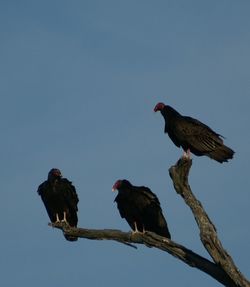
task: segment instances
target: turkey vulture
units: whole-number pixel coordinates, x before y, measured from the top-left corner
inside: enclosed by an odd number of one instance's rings
[[[166,221],[163,215],[159,200],[156,196],[148,187],[142,186],[134,186],[127,180],[118,180],[113,186],[112,191],[118,190],[118,194],[114,200],[117,204],[121,217],[126,219],[126,220],[134,232],[141,232],[150,231],[155,233],[164,237],[171,238]]]
[[[77,204],[79,200],[75,188],[72,184],[68,179],[62,177],[61,170],[54,168],[49,171],[48,175],[48,179],[38,186],[38,194],[40,195],[45,206],[49,217],[52,223],[63,222],[67,223],[72,227],[76,227],[78,222],[77,211],[78,211]],[[69,241],[76,241],[78,238],[64,234],[65,238]]]
[[[202,156],[205,155],[221,163],[226,162],[230,159],[232,159],[234,154],[233,150],[223,144],[222,136],[214,131],[209,127],[198,120],[187,116],[183,116],[171,107],[162,103],[158,103],[154,109],[155,112],[160,111],[165,120],[165,133],[169,133],[168,134],[170,138],[177,147],[182,147],[184,151],[184,155],[190,157],[190,152],[198,156]]]

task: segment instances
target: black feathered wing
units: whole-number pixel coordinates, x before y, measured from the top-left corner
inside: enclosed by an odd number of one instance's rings
[[[135,221],[139,231],[148,230],[156,233],[162,236],[170,238],[170,234],[168,230],[167,224],[162,212],[159,201],[157,197],[149,188],[143,186],[137,187],[133,186],[123,191],[118,193],[117,197],[115,198],[115,202],[117,202],[117,206],[119,211],[122,218],[125,218],[132,229],[135,230]]]
[[[52,187],[50,185],[48,181],[46,181],[39,185],[39,186],[37,191],[39,195],[40,195],[46,209],[46,210],[51,222],[55,222],[56,220],[55,212],[52,203],[51,205],[50,194],[51,191],[50,191]]]
[[[196,155],[199,156],[205,155],[221,163],[233,158],[234,151],[228,147],[224,145],[221,135],[215,132],[209,127],[198,120],[187,116],[183,116],[171,107],[166,105],[161,112],[165,120],[165,133],[169,133],[168,134],[170,138],[177,147],[182,147],[185,151],[189,150]]]
[[[67,209],[67,220],[70,226],[76,227],[78,222],[78,220],[77,213],[78,209],[77,205],[79,201],[77,193],[75,188],[70,181],[65,178],[63,178],[60,183],[61,186],[62,184],[63,191],[63,195],[65,199],[65,202],[68,208]]]
[[[78,219],[77,213],[78,209],[77,205],[79,201],[77,193],[75,188],[70,181],[65,178],[63,178],[60,183],[63,187],[63,195],[65,199],[66,207],[67,205],[66,211],[66,215],[67,221],[71,227],[77,227]],[[71,236],[64,234],[65,238],[69,241],[75,241],[79,238],[72,236]]]
[[[211,158],[216,160],[221,163],[233,157],[234,151],[228,147],[224,145],[223,141],[222,136],[214,131],[209,127],[198,120],[190,117],[183,117],[185,116],[176,118],[173,127],[173,137],[176,142],[185,150],[190,149],[191,152],[198,156],[205,155]]]
[[[167,223],[163,215],[160,203],[157,197],[149,188],[142,186],[143,187],[139,187],[140,192],[142,193],[144,197],[148,199],[149,200],[145,201],[147,204],[146,203],[143,210],[144,226],[145,230],[152,231],[158,234],[159,235],[169,238],[171,238]]]
[[[115,202],[117,203],[117,207],[119,211],[121,218],[125,218],[127,220],[130,225],[131,222],[131,228],[134,229],[134,223],[136,211],[138,211],[138,207],[137,209],[138,203],[136,202],[137,196],[136,198],[132,192],[127,190],[124,192],[119,192],[114,201]]]
[[[202,154],[211,152],[219,146],[223,145],[223,141],[220,136],[220,135],[213,131],[211,128],[199,121],[190,117],[182,117],[180,120],[180,118],[176,121],[175,130],[176,136],[184,145],[186,144],[197,152]]]
[[[66,219],[70,226],[76,227],[78,222],[77,212],[78,210],[77,205],[79,200],[77,195],[76,190],[72,183],[65,178],[56,180],[52,183],[48,181],[43,182],[38,188],[38,193],[41,197],[46,209],[51,222],[55,222],[57,218],[56,217],[56,213],[61,221],[62,220],[66,211]],[[78,239],[71,236],[65,235],[65,238],[70,241],[75,241]]]
[[[134,224],[136,220],[136,215],[138,211],[136,211],[136,206],[134,201],[133,200],[133,196],[132,198],[129,192],[129,194],[126,192],[118,192],[118,194],[115,199],[115,200],[113,201],[117,203],[117,207],[119,211],[121,218],[125,218],[129,225],[132,230],[135,230],[135,226]]]

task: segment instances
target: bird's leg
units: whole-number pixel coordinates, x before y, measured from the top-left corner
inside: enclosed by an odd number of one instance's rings
[[[191,154],[190,149],[186,149],[188,150],[186,152],[184,149],[183,158],[190,159],[191,159]]]
[[[138,233],[139,231],[137,227],[137,223],[135,221],[134,223],[134,229],[136,229],[131,232],[134,233]]]
[[[56,219],[55,223],[59,223],[60,221],[58,213],[56,213]]]
[[[64,222],[68,224],[66,217],[66,212],[64,210],[63,215],[63,220],[60,222]]]
[[[135,232],[139,232],[137,227],[137,223],[135,222],[134,221],[135,228]]]
[[[185,150],[183,150],[183,154],[182,157],[185,158],[187,157],[187,154]]]

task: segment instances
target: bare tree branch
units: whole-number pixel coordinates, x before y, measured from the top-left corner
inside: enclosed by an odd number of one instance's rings
[[[192,160],[185,158],[181,158],[176,165],[171,167],[169,170],[170,175],[173,181],[174,187],[177,193],[181,195],[185,201],[185,202],[190,208],[194,216],[198,226],[200,230],[200,238],[204,246],[216,264],[218,264],[228,275],[231,279],[235,282],[236,286],[240,286],[249,287],[250,283],[241,273],[234,263],[233,260],[226,250],[223,247],[219,239],[214,225],[208,216],[203,207],[201,203],[196,198],[192,192],[188,182],[188,177],[190,169],[192,164]]]
[[[50,223],[49,225],[57,228],[62,230],[65,234],[76,237],[81,238],[96,240],[112,240],[134,247],[136,247],[132,244],[143,244],[148,247],[154,247],[163,251],[167,252],[192,267],[198,268],[208,274],[221,283],[226,286],[235,287],[237,286],[227,275],[219,266],[181,245],[169,239],[160,236],[154,233],[150,232],[141,233],[127,232],[123,232],[119,230],[107,229],[99,230],[95,229],[73,228],[64,223]]]
[[[123,232],[119,230],[107,229],[102,230],[78,228],[73,228],[64,223],[53,223],[48,225],[62,230],[65,234],[80,238],[95,240],[113,240],[127,245],[131,247],[136,248],[135,244],[143,244],[148,247],[154,247],[170,254],[190,266],[198,269],[206,273],[225,286],[232,287],[250,287],[250,283],[240,272],[235,265],[232,259],[223,247],[217,236],[216,229],[203,208],[200,202],[194,196],[188,183],[188,175],[192,164],[192,160],[181,158],[176,165],[171,167],[169,170],[176,192],[182,196],[186,203],[191,209],[200,230],[200,237],[204,246],[212,258],[214,262],[211,261],[197,254],[191,250],[169,239],[160,236],[151,232],[140,233],[128,232]]]

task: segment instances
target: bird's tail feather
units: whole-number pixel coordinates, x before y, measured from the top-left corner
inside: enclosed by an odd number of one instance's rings
[[[156,233],[164,237],[171,239],[171,236],[169,231],[167,227],[165,228],[163,230],[163,228]]]
[[[230,148],[224,145],[222,145],[220,146],[210,153],[209,154],[208,156],[213,159],[221,163],[226,162],[230,159],[232,159],[234,154],[234,151]]]

